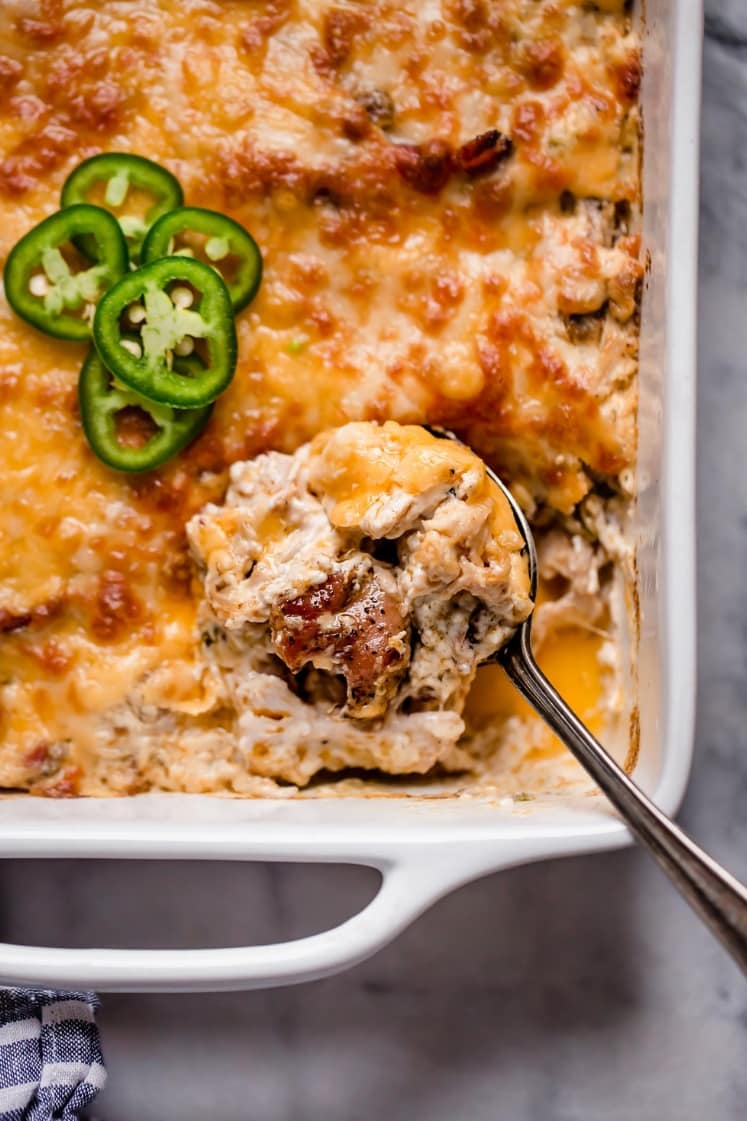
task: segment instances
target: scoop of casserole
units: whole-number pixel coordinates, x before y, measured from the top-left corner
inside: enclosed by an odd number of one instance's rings
[[[188,524],[189,541],[203,577],[202,633],[206,654],[219,671],[238,718],[238,739],[252,772],[304,785],[318,772],[354,767],[379,768],[390,773],[424,773],[438,764],[452,771],[468,764],[458,743],[464,729],[461,713],[478,665],[497,650],[532,609],[522,540],[505,497],[487,476],[483,463],[467,447],[432,436],[421,427],[359,422],[320,435],[291,455],[272,452],[233,466],[225,504],[208,506]]]

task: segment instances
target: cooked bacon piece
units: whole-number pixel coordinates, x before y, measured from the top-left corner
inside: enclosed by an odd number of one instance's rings
[[[438,194],[448,181],[454,167],[454,156],[450,145],[445,140],[433,139],[421,145],[400,144],[395,149],[395,164],[403,179],[421,193],[432,195]]]
[[[291,671],[296,673],[308,664],[343,674],[347,685],[347,713],[363,719],[382,715],[406,668],[408,659],[408,627],[394,581],[383,569],[378,575],[371,572],[358,579],[340,572],[334,573],[324,582],[274,608],[271,620],[271,632],[275,650]]]
[[[512,141],[497,130],[492,129],[463,144],[458,150],[456,158],[459,167],[469,175],[475,175],[489,172],[495,169],[498,164],[510,156],[513,150]]]
[[[347,600],[349,592],[349,585],[341,573],[332,573],[325,582],[294,598],[286,601],[281,608],[282,615],[288,618],[297,618],[307,621],[317,621],[320,615],[327,613],[335,613],[341,610]]]
[[[396,167],[403,179],[421,193],[435,195],[441,191],[453,173],[460,170],[471,176],[490,172],[512,154],[513,142],[497,130],[492,128],[462,145],[455,152],[447,141],[435,139],[419,145],[401,144],[396,146],[394,157]]]
[[[74,765],[65,768],[52,783],[35,785],[30,788],[31,793],[51,798],[62,799],[77,797],[80,792],[80,784],[83,772],[79,766]]]
[[[50,754],[50,744],[46,742],[42,741],[33,748],[25,757],[25,762],[30,769],[44,774],[43,768],[48,765]]]

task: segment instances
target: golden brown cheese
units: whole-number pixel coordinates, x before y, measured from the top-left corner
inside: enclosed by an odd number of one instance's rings
[[[470,504],[486,503],[491,511],[488,520],[493,541],[497,543],[504,533],[517,534],[516,524],[508,502],[470,449],[458,443],[444,439],[436,439],[420,426],[401,426],[387,421],[381,428],[365,425],[355,427],[355,440],[350,439],[345,428],[318,435],[310,446],[315,455],[310,481],[315,489],[335,502],[328,516],[333,527],[344,529],[367,524],[376,505],[394,489],[414,497],[453,483],[455,478],[469,471],[480,470],[481,480],[470,496]]]
[[[563,0],[361,0],[335,4],[311,0],[109,0],[104,4],[56,0],[5,0],[0,15],[0,261],[28,228],[56,208],[63,179],[80,159],[103,150],[134,151],[161,161],[181,178],[188,203],[225,210],[252,230],[265,256],[265,279],[257,300],[239,318],[240,368],[204,434],[189,452],[151,477],[130,481],[100,466],[86,447],[77,417],[75,384],[84,348],[47,339],[16,319],[0,299],[0,384],[3,496],[0,506],[0,672],[2,683],[0,783],[63,793],[89,789],[89,761],[101,755],[98,726],[158,666],[169,666],[172,704],[200,710],[206,686],[196,651],[194,590],[182,530],[192,513],[224,493],[227,464],[269,448],[290,451],[320,430],[355,419],[443,422],[455,427],[511,479],[525,499],[569,513],[599,477],[624,480],[634,460],[638,241],[627,226],[638,199],[637,133],[638,49],[621,0],[589,5]],[[161,779],[140,775],[137,758],[129,768],[133,787]]]

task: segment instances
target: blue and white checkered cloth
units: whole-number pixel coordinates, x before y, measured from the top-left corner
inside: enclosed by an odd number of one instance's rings
[[[94,1013],[99,1003],[94,993],[60,992],[37,989],[0,988],[0,1121],[79,1121],[81,1113],[93,1100],[107,1080]]]

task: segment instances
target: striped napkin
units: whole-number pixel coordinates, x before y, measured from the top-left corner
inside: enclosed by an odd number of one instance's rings
[[[94,1013],[99,1004],[95,994],[34,989],[0,988],[0,1121],[79,1121],[82,1110],[88,1107],[107,1080]]]

